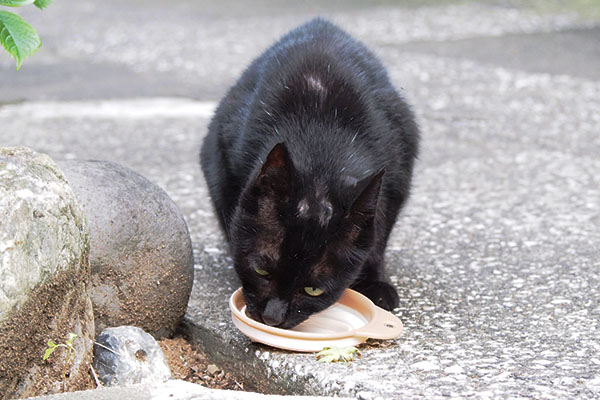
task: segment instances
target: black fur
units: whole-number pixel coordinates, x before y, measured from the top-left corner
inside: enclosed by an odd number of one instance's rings
[[[387,240],[399,212],[408,197],[414,161],[417,154],[419,133],[411,110],[392,86],[382,65],[368,49],[332,24],[321,19],[315,19],[291,31],[254,61],[221,102],[212,121],[201,151],[201,164],[219,220],[231,245],[236,270],[242,282],[248,310],[253,319],[284,328],[293,327],[312,314],[334,303],[348,286],[360,291],[387,310],[397,307],[398,298],[394,288],[384,278],[383,256]],[[316,292],[310,287],[322,290],[322,294],[313,296]]]

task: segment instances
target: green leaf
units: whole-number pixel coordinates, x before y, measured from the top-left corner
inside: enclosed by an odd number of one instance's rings
[[[49,6],[53,1],[54,0],[37,0],[33,1],[33,4],[40,9],[43,9]],[[1,1],[3,0],[0,0]]]
[[[5,11],[0,11],[0,42],[8,52],[17,61],[17,70],[19,70],[23,60],[27,57],[31,56],[41,45],[41,40],[37,32],[32,26],[28,24],[18,15]]]
[[[56,346],[50,346],[50,341],[49,343],[49,347],[46,349],[42,358],[44,361],[47,360],[54,351],[56,348]]]
[[[351,347],[342,348],[336,347],[325,347],[322,351],[318,353],[316,357],[319,362],[339,362],[337,361],[349,362],[353,360],[356,354],[360,358],[360,353],[356,347]]]
[[[78,335],[74,333],[70,332],[68,335],[68,340],[67,338],[66,344],[70,346],[71,345],[72,345],[74,340]]]
[[[0,5],[5,6],[14,7],[18,7],[34,3],[34,0],[0,0]]]

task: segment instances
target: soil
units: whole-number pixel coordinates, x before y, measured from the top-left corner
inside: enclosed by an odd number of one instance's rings
[[[161,339],[158,342],[162,349],[171,370],[173,378],[187,381],[205,386],[210,388],[236,390],[244,390],[243,383],[235,380],[233,376],[216,365],[210,363],[206,356],[197,347],[193,345],[180,335],[176,335],[170,339]]]
[[[202,385],[209,388],[244,391],[244,384],[238,381],[230,374],[226,372],[216,365],[210,363],[205,354],[189,342],[181,334],[177,334],[172,338],[167,338],[157,341],[162,349],[174,379],[179,379]],[[69,379],[63,375],[63,368],[53,368],[57,370],[51,380],[47,372],[35,387],[36,394],[45,394],[94,389],[99,385],[90,367],[88,374],[84,374],[83,378],[65,385]],[[64,359],[64,349],[60,348],[49,358],[49,362],[55,359],[60,361]],[[0,399],[12,398],[10,392],[4,394],[0,390]],[[0,369],[0,383],[4,383],[2,371]],[[36,352],[36,358],[42,359]],[[85,364],[89,367],[91,360]],[[24,366],[23,371],[28,370]]]
[[[19,398],[92,388],[94,383],[88,378],[88,371],[91,364],[91,352],[87,353],[86,343],[90,343],[93,335],[93,323],[92,304],[84,294],[87,273],[69,269],[56,273],[51,282],[40,285],[31,292],[27,301],[22,304],[18,310],[5,317],[0,326],[0,399],[19,397]],[[70,331],[76,333],[79,339],[74,342],[76,358],[70,365],[66,364],[67,352],[60,346],[46,361],[42,360],[49,338],[58,343],[64,342]]]

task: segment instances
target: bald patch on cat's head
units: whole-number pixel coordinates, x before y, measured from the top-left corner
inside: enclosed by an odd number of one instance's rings
[[[309,220],[313,220],[318,221],[318,224],[322,227],[326,227],[329,223],[333,214],[333,207],[331,202],[325,197],[319,197],[310,199],[307,196],[299,201],[296,210],[296,216],[301,219],[306,221]]]

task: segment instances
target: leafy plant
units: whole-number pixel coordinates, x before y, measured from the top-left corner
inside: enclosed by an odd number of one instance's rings
[[[338,347],[325,347],[321,352],[317,353],[316,359],[320,362],[349,362],[353,360],[355,355],[359,357],[362,356],[356,347],[351,346],[349,347],[340,348]]]
[[[41,45],[41,40],[37,31],[17,14],[0,9],[0,43],[6,50],[16,61],[16,69],[19,70],[24,59],[30,56],[38,50]],[[0,0],[0,6],[17,7],[32,4],[40,9],[44,9],[51,4],[53,0]]]
[[[48,343],[48,348],[46,349],[42,358],[44,361],[48,359],[58,347],[63,347],[67,349],[67,355],[65,358],[65,366],[73,362],[75,358],[75,349],[73,345],[74,340],[78,335],[72,332],[68,334],[68,337],[65,343],[61,343],[57,344],[52,340],[48,340],[47,345]]]

